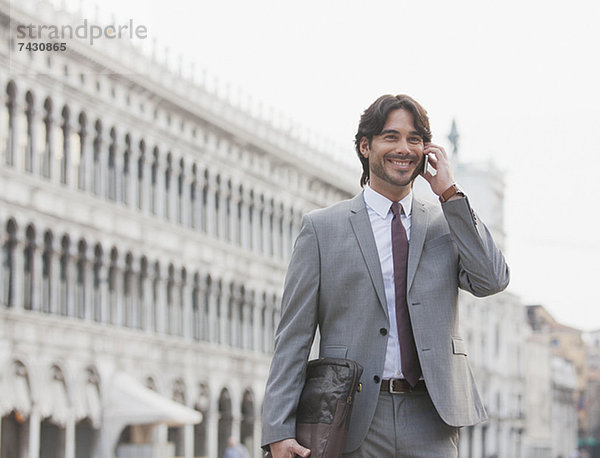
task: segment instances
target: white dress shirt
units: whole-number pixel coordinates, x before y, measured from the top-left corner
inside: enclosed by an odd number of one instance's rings
[[[400,350],[396,320],[394,273],[391,234],[391,224],[393,215],[390,209],[392,201],[375,191],[368,184],[364,190],[363,195],[374,236],[378,252],[383,278],[389,321],[388,341],[383,374],[383,379],[402,378]],[[410,242],[412,206],[413,195],[412,190],[400,202],[402,209],[401,220],[406,232],[407,238]]]

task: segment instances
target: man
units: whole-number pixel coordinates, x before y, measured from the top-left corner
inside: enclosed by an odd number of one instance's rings
[[[248,453],[246,449],[242,444],[238,444],[236,440],[232,437],[229,437],[228,442],[228,446],[225,450],[223,458],[248,458]]]
[[[356,394],[344,457],[457,457],[458,428],[486,420],[486,414],[475,385],[458,325],[457,303],[458,287],[478,296],[491,295],[504,289],[509,281],[509,268],[487,229],[471,209],[468,199],[456,186],[448,157],[444,149],[432,143],[428,117],[421,105],[406,95],[385,95],[376,100],[362,115],[355,139],[356,150],[363,167],[361,184],[366,189],[352,199],[305,215],[295,245],[284,288],[281,319],[276,335],[275,350],[265,395],[263,421],[263,445],[269,445],[274,458],[308,456],[311,452],[295,441],[295,411],[303,384],[306,362],[317,325],[320,332],[320,356],[353,359],[363,366],[362,391]],[[421,174],[442,203],[433,204],[420,201],[412,193],[413,181]],[[426,154],[435,174],[423,167]]]

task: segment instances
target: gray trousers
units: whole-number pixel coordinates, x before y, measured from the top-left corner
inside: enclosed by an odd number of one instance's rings
[[[458,447],[459,429],[448,425],[442,421],[432,403],[428,394],[424,393],[398,394],[380,393],[374,417],[366,437],[362,444],[356,451],[342,455],[346,458],[450,458],[458,457]]]

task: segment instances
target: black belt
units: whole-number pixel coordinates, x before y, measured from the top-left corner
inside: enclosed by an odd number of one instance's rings
[[[380,392],[387,392],[391,394],[418,393],[423,393],[427,392],[426,386],[424,380],[419,380],[413,388],[405,379],[383,379],[380,388]]]

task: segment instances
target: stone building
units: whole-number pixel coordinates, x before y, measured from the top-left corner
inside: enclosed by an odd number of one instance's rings
[[[3,103],[0,107],[0,435],[1,457],[66,457],[151,456],[220,457],[229,435],[239,439],[258,457],[260,414],[284,274],[302,214],[356,193],[358,172],[332,152],[312,144],[285,120],[264,118],[252,103],[246,106],[140,53],[133,44],[122,40],[97,40],[94,44],[68,39],[66,52],[20,51],[15,28],[21,24],[81,24],[81,14],[61,10],[46,1],[23,0],[17,3],[0,0],[0,85]]]

